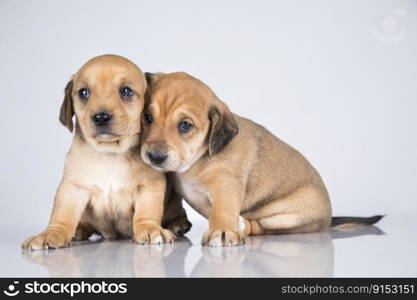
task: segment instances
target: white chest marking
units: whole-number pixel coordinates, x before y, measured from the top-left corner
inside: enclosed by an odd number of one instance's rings
[[[125,197],[129,194],[128,190],[132,188],[132,178],[135,172],[130,164],[128,164],[124,158],[116,155],[98,155],[90,159],[92,160],[81,162],[77,161],[77,166],[73,169],[78,182],[92,192],[92,196],[91,200],[96,208],[99,209],[113,210],[117,206],[120,208],[129,203],[131,201]]]
[[[201,214],[207,218],[209,217],[211,209],[211,203],[208,196],[206,192],[200,189],[197,185],[193,183],[183,179],[179,176],[176,176],[176,181],[182,196],[187,202],[191,206],[195,209]]]
[[[101,164],[99,163],[94,166],[95,167],[90,174],[90,178],[89,179],[92,185],[98,187],[101,191],[104,200],[108,200],[109,197],[112,197],[112,194],[116,194],[129,182],[128,177],[128,170],[126,170],[124,164],[120,164],[120,165],[116,162],[106,162]]]

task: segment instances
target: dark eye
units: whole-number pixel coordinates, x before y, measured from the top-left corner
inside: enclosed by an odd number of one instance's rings
[[[121,97],[126,100],[130,98],[133,94],[133,93],[132,89],[128,88],[130,87],[124,86],[120,88],[119,92]]]
[[[88,100],[88,99],[90,95],[90,93],[88,89],[87,88],[83,88],[79,90],[79,94],[80,98],[84,100]]]
[[[192,124],[186,121],[181,121],[178,125],[178,129],[180,133],[187,133],[193,126]]]
[[[145,113],[144,116],[145,121],[147,124],[151,124],[153,122],[153,118],[152,114],[148,113]]]

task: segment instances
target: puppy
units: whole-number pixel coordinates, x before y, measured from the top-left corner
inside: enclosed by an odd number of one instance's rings
[[[157,170],[168,172],[170,179],[174,183],[176,192],[203,216],[209,219],[209,230],[203,235],[202,244],[213,246],[229,246],[243,244],[245,235],[313,232],[327,230],[332,224],[330,200],[326,188],[319,174],[301,154],[256,123],[232,113],[210,88],[200,81],[184,73],[156,74],[146,74],[150,86],[149,95],[150,100],[145,109],[141,153],[143,161]],[[374,223],[382,217],[377,216],[370,218],[333,218],[333,225],[343,226]]]
[[[66,157],[64,175],[57,191],[49,224],[44,232],[29,238],[21,245],[25,249],[40,249],[64,247],[68,245],[72,238],[79,240],[87,239],[92,233],[98,233],[107,238],[123,238],[132,237],[138,243],[156,243],[171,242],[175,236],[160,226],[162,217],[166,185],[165,175],[149,167],[140,158],[140,138],[141,124],[140,120],[144,105],[144,96],[147,86],[143,73],[136,65],[123,57],[112,55],[103,55],[89,60],[72,78],[65,88],[65,96],[60,112],[59,121],[72,132],[74,127],[72,119],[75,114],[75,134],[72,145]]]

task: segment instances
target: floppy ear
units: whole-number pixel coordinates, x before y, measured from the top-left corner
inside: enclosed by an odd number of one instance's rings
[[[145,72],[144,74],[145,76],[147,85],[145,95],[145,101],[146,103],[149,101],[151,93],[152,88],[161,77],[166,74],[160,72],[156,73]]]
[[[236,121],[233,115],[230,111],[225,104],[218,106],[212,106],[209,111],[209,119],[211,123],[211,130],[209,136],[209,155],[212,156],[218,153],[224,149],[229,143],[238,133],[239,129]]]
[[[73,81],[72,80],[67,83],[67,84],[65,88],[65,94],[63,102],[60,109],[59,121],[65,126],[68,128],[71,133],[73,130],[73,123],[72,118],[74,115],[73,99],[72,98]]]
[[[145,72],[144,74],[148,85],[148,88],[154,85],[165,73],[160,72],[156,73]]]

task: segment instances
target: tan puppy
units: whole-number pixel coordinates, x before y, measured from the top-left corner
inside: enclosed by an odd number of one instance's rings
[[[141,154],[144,161],[156,169],[169,172],[177,191],[191,206],[208,219],[210,228],[203,236],[203,244],[214,246],[226,246],[243,244],[245,235],[252,234],[298,233],[327,230],[331,224],[331,207],[328,194],[320,175],[300,153],[274,136],[263,127],[249,120],[231,113],[228,108],[214,93],[210,88],[200,81],[184,73],[157,74],[145,74],[151,86],[149,94],[150,102],[145,110]],[[373,218],[335,218],[334,225],[340,225],[348,223],[367,224],[376,222],[381,217],[377,216]]]
[[[73,129],[72,117],[76,115],[75,134],[72,145],[66,157],[65,169],[62,181],[58,188],[49,224],[45,231],[36,236],[27,239],[21,246],[26,249],[40,249],[66,247],[73,237],[77,240],[87,239],[94,231],[101,234],[106,238],[133,237],[137,243],[157,243],[170,242],[174,239],[174,235],[160,226],[161,222],[166,184],[165,176],[144,164],[140,158],[139,136],[141,129],[140,120],[144,104],[144,96],[147,85],[142,71],[134,64],[123,57],[112,55],[97,56],[87,62],[73,77],[66,87],[64,101],[62,105],[59,119],[72,133]]]

